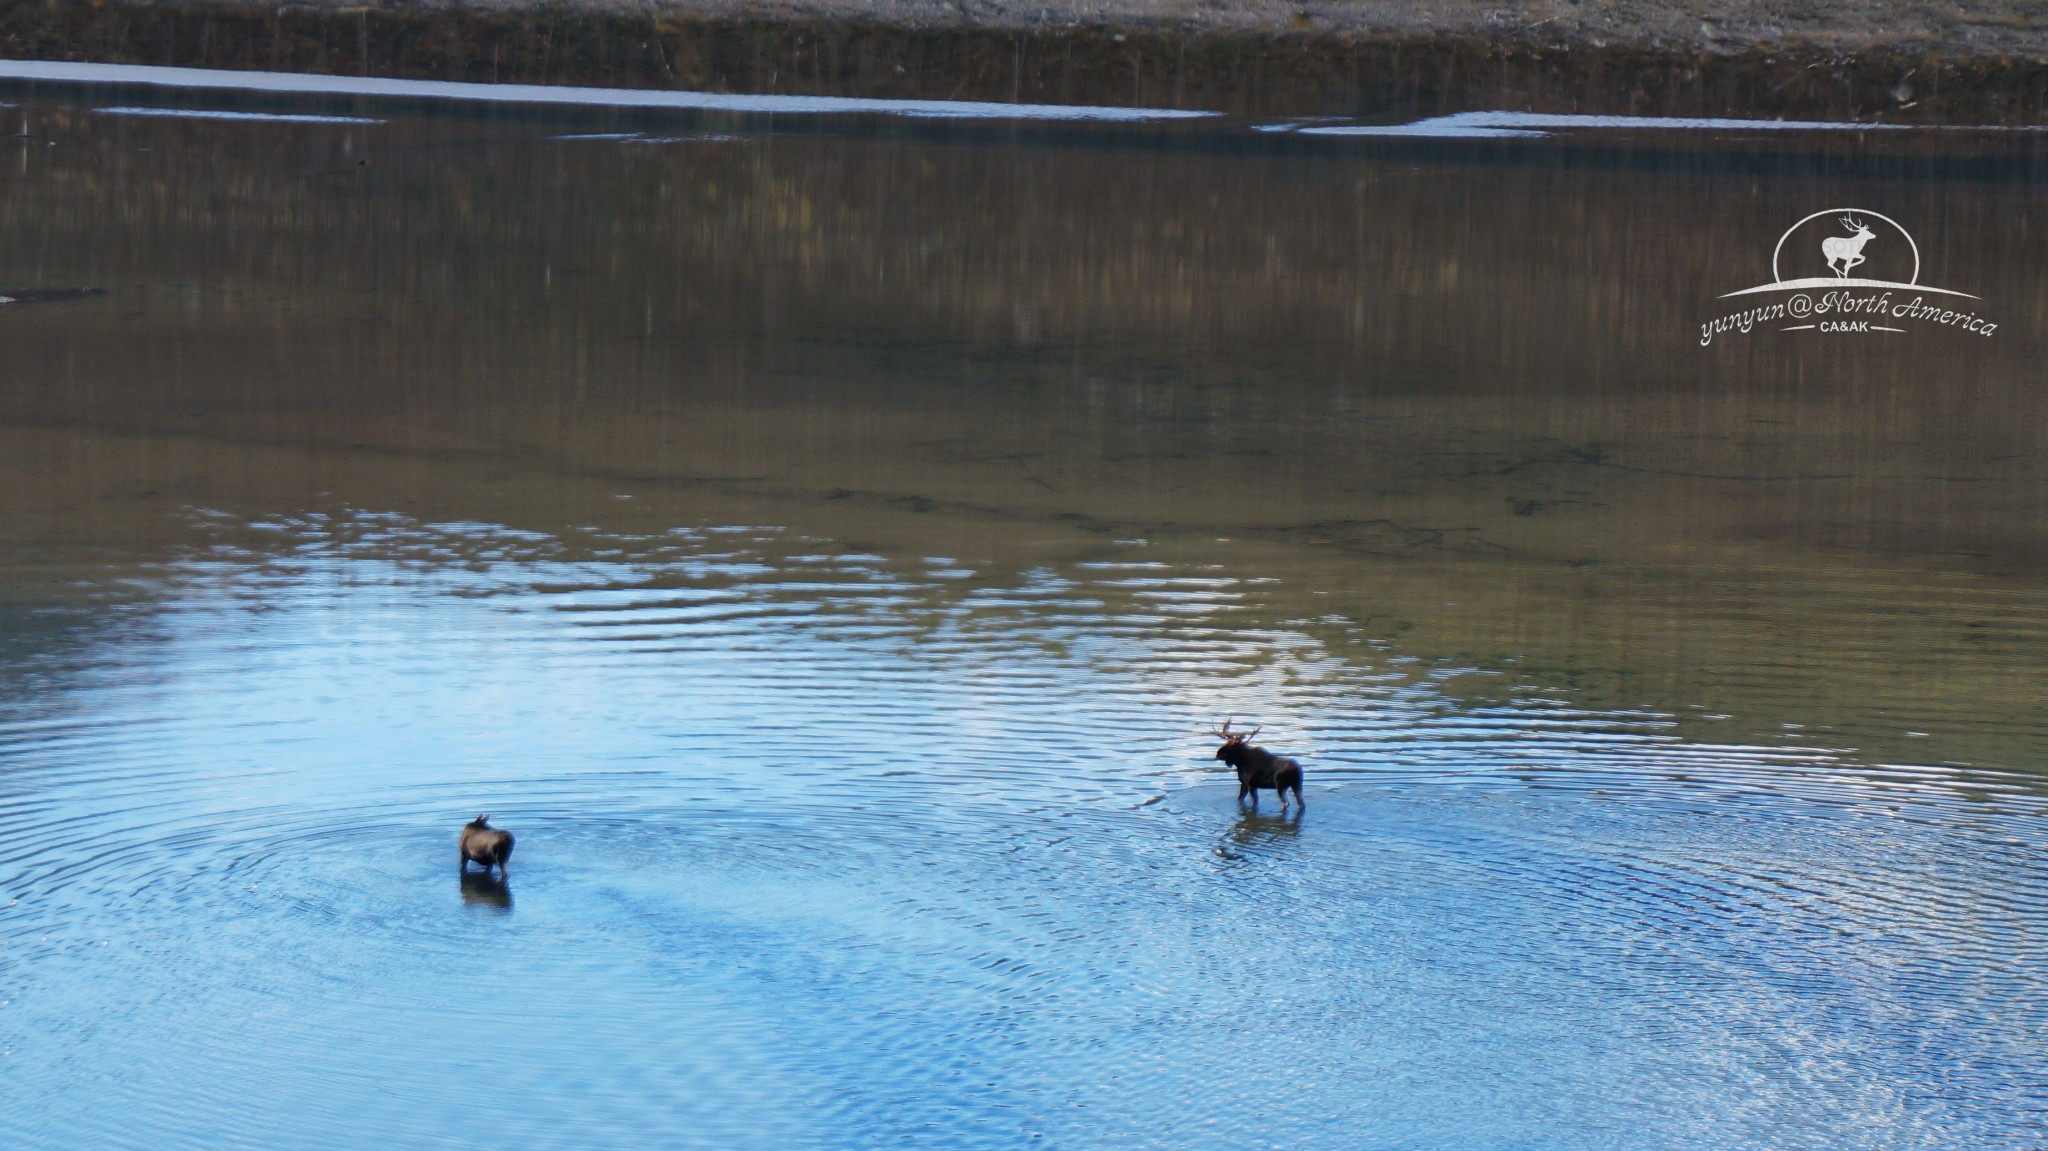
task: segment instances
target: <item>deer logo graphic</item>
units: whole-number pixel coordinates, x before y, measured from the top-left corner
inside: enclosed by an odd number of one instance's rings
[[[1908,230],[1884,214],[1864,208],[1830,207],[1802,216],[1780,235],[1770,254],[1771,281],[1720,295],[1719,299],[1744,302],[1700,326],[1700,346],[1711,346],[1732,332],[1742,335],[1769,329],[1789,333],[1813,333],[1815,340],[1846,334],[1876,334],[1885,339],[1920,325],[1936,325],[1987,337],[1997,332],[1998,321],[1973,310],[1977,295],[1920,282],[1922,263],[1920,247]],[[1873,260],[1864,254],[1880,230],[1888,237]],[[1828,270],[1823,274],[1811,264],[1816,237]],[[1831,224],[1849,233],[1831,235]]]
[[[1861,253],[1862,249],[1874,236],[1873,231],[1863,222],[1850,215],[1843,215],[1838,221],[1853,234],[1845,237],[1835,236],[1823,238],[1822,251],[1830,269],[1835,271],[1837,277],[1846,279],[1850,270],[1866,260]]]

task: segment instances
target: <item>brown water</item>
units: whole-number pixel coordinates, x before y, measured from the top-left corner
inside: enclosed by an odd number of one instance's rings
[[[2031,138],[1750,139],[1677,133],[1459,142],[1274,141],[1216,128],[975,130],[765,120],[395,114],[380,124],[239,123],[116,116],[46,97],[3,112],[26,129],[1,171],[0,394],[0,1126],[12,1146],[453,1145],[486,1123],[530,1146],[992,1146],[1893,1147],[2028,1147],[2047,1099],[2043,874],[2048,447],[2040,148]],[[1836,204],[1883,212],[1915,233],[1927,282],[1973,293],[1998,333],[1700,335],[1796,219]],[[1239,817],[1205,731],[1233,713],[1310,768],[1306,818]],[[521,836],[509,891],[449,878],[454,828],[483,809]],[[12,290],[89,287],[105,294],[44,300]]]

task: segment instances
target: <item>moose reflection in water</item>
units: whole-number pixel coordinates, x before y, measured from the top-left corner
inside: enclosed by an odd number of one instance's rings
[[[473,871],[465,868],[460,875],[460,889],[464,904],[471,906],[487,906],[508,910],[512,907],[512,898],[508,881],[489,871]]]
[[[1262,847],[1269,847],[1299,835],[1303,816],[1303,809],[1298,806],[1292,814],[1266,814],[1255,810],[1243,812],[1214,850],[1223,859],[1239,860]]]
[[[1293,759],[1274,755],[1265,749],[1250,745],[1249,740],[1263,728],[1255,727],[1251,732],[1233,734],[1230,729],[1233,720],[1227,719],[1223,727],[1212,733],[1224,739],[1213,758],[1226,762],[1235,770],[1240,783],[1238,799],[1241,804],[1249,794],[1254,811],[1258,804],[1258,791],[1263,788],[1273,789],[1280,799],[1282,814],[1286,811],[1287,802],[1286,791],[1292,789],[1297,808],[1305,808],[1301,790],[1301,766]]]

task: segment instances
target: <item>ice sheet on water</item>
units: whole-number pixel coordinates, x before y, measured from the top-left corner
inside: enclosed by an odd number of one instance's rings
[[[1556,131],[1597,129],[1618,130],[1797,131],[1866,131],[1910,129],[1915,125],[1862,122],[1642,116],[1487,111],[1458,113],[1393,125],[1261,125],[1261,131],[1290,131],[1303,135],[1330,136],[1381,136],[1447,138],[1541,138]]]
[[[575,106],[625,107],[791,114],[876,114],[927,118],[1137,122],[1208,117],[1218,113],[1195,110],[1096,106],[780,95],[737,95],[700,92],[410,80],[146,66],[33,61],[0,61],[0,79],[139,85],[194,90],[217,90],[305,95],[422,98]]]
[[[308,114],[251,113],[216,110],[118,106],[94,109],[97,114],[108,115],[187,118],[240,121],[314,123],[376,124],[384,121],[374,118]]]

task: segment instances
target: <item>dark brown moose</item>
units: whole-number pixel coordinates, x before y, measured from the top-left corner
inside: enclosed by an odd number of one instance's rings
[[[1296,760],[1275,755],[1260,747],[1250,745],[1249,741],[1262,728],[1256,727],[1249,733],[1230,733],[1231,720],[1227,720],[1222,728],[1212,733],[1226,740],[1213,757],[1225,762],[1235,770],[1240,783],[1238,799],[1240,803],[1249,795],[1255,810],[1258,803],[1258,792],[1261,788],[1274,790],[1280,799],[1282,812],[1286,810],[1288,790],[1292,789],[1297,809],[1305,810],[1301,789],[1302,769]]]
[[[506,874],[506,867],[514,846],[514,837],[510,832],[489,827],[486,815],[481,814],[463,828],[459,840],[460,856],[459,867],[466,872],[469,864],[473,862],[483,867],[487,874],[495,864],[501,875]]]

